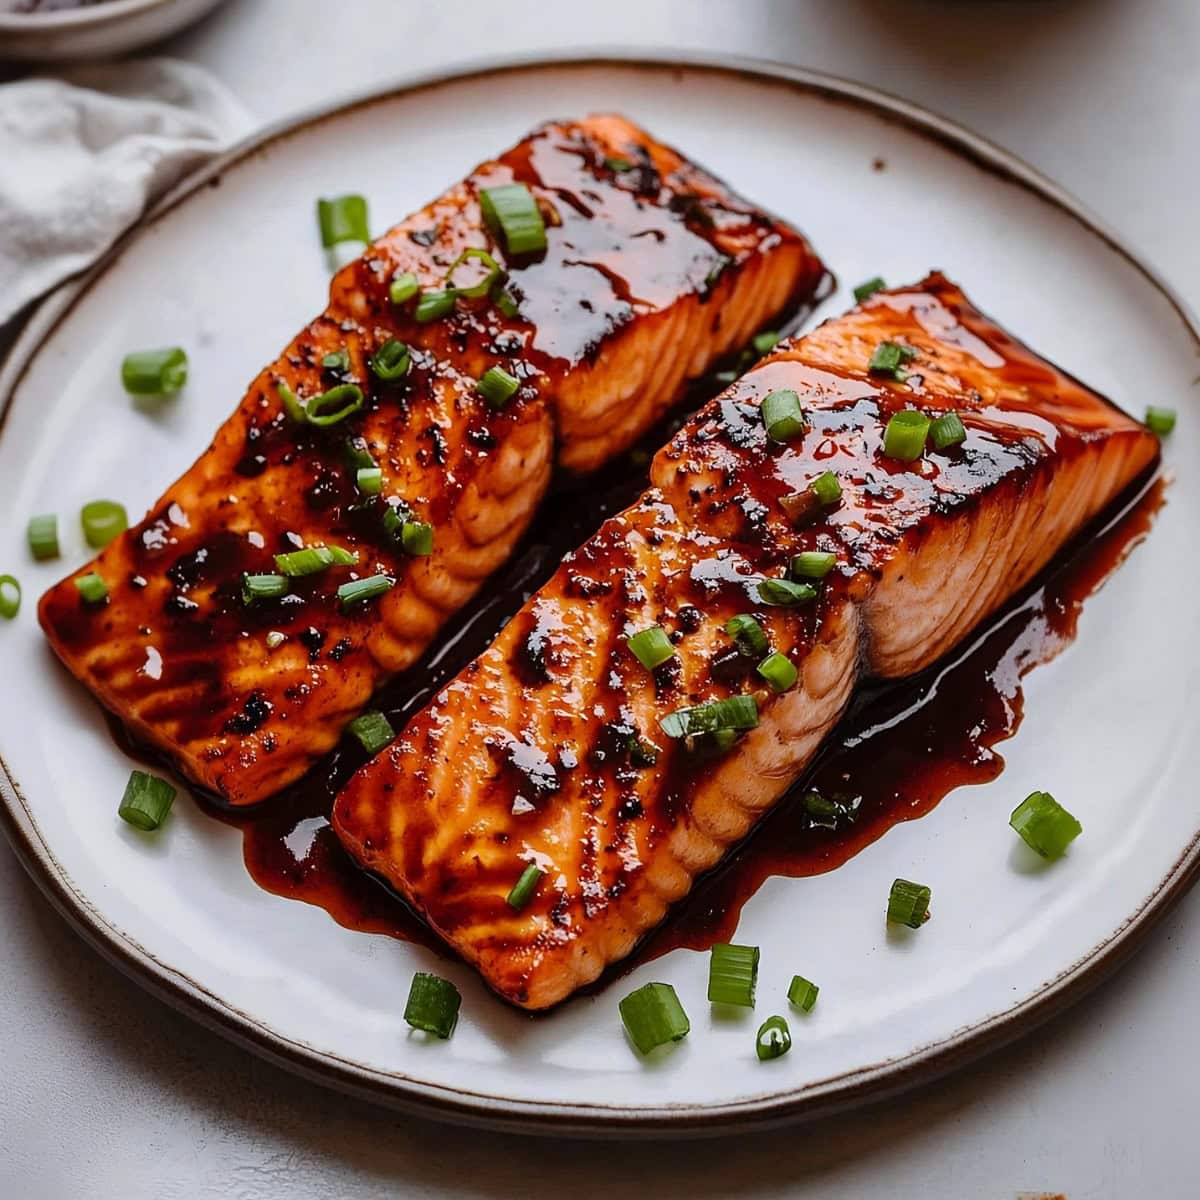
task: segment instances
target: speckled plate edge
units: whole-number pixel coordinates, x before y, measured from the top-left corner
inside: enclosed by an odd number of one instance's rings
[[[711,1136],[817,1117],[882,1099],[945,1074],[1013,1040],[1062,1011],[1117,970],[1194,882],[1200,870],[1200,831],[1193,838],[1167,874],[1116,931],[1023,1003],[919,1050],[798,1089],[742,1103],[646,1107],[518,1102],[371,1070],[283,1036],[160,961],[140,945],[111,926],[74,884],[42,839],[19,784],[0,756],[0,822],[20,861],[54,906],[101,954],[152,993],[201,1023],[286,1069],[327,1085],[413,1113],[517,1132],[622,1137]],[[1012,154],[940,115],[864,85],[787,64],[668,51],[653,53],[615,48],[580,54],[523,56],[426,74],[276,123],[251,136],[182,182],[116,244],[89,273],[59,289],[38,306],[0,364],[0,435],[14,391],[40,346],[74,303],[148,225],[247,157],[294,132],[365,105],[459,80],[573,66],[601,66],[699,69],[780,83],[874,112],[944,146],[1004,180],[1019,185],[1065,213],[1133,266],[1169,303],[1200,354],[1200,325],[1183,300],[1113,232],[1066,191]]]

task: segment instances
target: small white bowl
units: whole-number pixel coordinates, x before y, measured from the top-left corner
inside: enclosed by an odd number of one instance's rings
[[[0,11],[0,59],[45,60],[75,60],[96,59],[122,54],[171,35],[209,12],[221,0],[106,0],[83,7],[22,14]]]

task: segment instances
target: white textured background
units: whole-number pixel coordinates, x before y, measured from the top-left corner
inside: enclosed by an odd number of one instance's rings
[[[669,1145],[545,1142],[465,1131],[400,1118],[301,1082],[244,1054],[151,999],[88,951],[46,904],[5,847],[0,849],[0,1200],[234,1200],[425,1197],[622,1196],[892,1198],[1013,1200],[1022,1191],[1064,1192],[1069,1200],[1183,1200],[1199,1193],[1200,893],[1188,897],[1116,980],[1054,1023],[979,1065],[898,1102],[827,1122],[731,1141]],[[691,48],[776,58],[859,79],[946,113],[1015,151],[1072,190],[1165,273],[1195,309],[1200,307],[1200,4],[1195,0],[730,0],[724,2],[467,0],[233,0],[166,50],[214,69],[264,121],[426,68],[515,51],[618,45]]]

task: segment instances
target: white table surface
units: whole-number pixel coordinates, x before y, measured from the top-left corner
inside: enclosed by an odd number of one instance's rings
[[[554,1142],[469,1132],[397,1116],[300,1081],[242,1052],[145,995],[87,948],[50,909],[5,846],[0,851],[0,1200],[133,1200],[394,1197],[660,1196],[962,1199],[1051,1192],[1079,1200],[1197,1195],[1200,1030],[1200,892],[1187,897],[1116,979],[1059,1019],[978,1065],[892,1104],[768,1135],[675,1145]],[[771,57],[862,80],[944,112],[1012,149],[1071,189],[1159,267],[1195,308],[1200,307],[1200,155],[1200,5],[1193,0],[733,0],[727,2],[490,0],[434,4],[400,0],[234,0],[166,49],[216,71],[263,121],[414,72],[493,54],[606,45],[674,46]]]

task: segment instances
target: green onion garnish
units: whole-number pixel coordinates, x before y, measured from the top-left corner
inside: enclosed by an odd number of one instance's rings
[[[810,1012],[815,1005],[819,991],[818,986],[801,976],[795,974],[787,991],[787,996],[790,1003],[798,1009],[805,1012]]]
[[[502,410],[520,386],[520,380],[499,366],[493,366],[486,371],[479,381],[477,386],[480,394],[493,410]]]
[[[752,695],[737,695],[677,710],[661,718],[659,724],[663,731],[668,737],[677,738],[715,733],[721,731],[735,731],[752,729],[758,725],[757,703]]]
[[[519,310],[518,303],[511,293],[504,286],[495,286],[492,292],[491,299],[497,309],[504,316],[509,319],[517,317]]]
[[[786,442],[800,436],[804,430],[804,417],[798,395],[794,390],[786,389],[769,393],[762,401],[760,412],[768,437],[775,442]]]
[[[607,156],[604,160],[605,166],[611,171],[615,173],[622,173],[627,172],[633,169],[633,163],[628,159],[622,156]]]
[[[416,295],[419,290],[419,280],[413,272],[403,272],[395,275],[389,285],[389,298],[392,304],[401,305]]]
[[[531,900],[545,872],[532,863],[528,863],[505,899],[509,907],[518,912],[523,910]]]
[[[466,298],[477,298],[488,294],[493,286],[503,274],[503,270],[493,257],[484,249],[472,247],[463,250],[450,266],[443,280],[443,284],[446,289]],[[464,287],[458,287],[453,284],[453,277],[456,270],[463,262],[477,260],[483,263],[487,269],[486,275],[477,283]]]
[[[929,918],[928,908],[931,897],[931,888],[899,878],[894,881],[890,891],[887,909],[887,920],[917,929]]]
[[[109,596],[107,585],[101,576],[94,572],[90,572],[75,579],[74,583],[82,599],[85,603],[94,605],[106,602]]]
[[[244,603],[249,605],[260,599],[275,599],[288,593],[290,585],[286,576],[278,574],[248,574],[243,574],[242,587],[242,598]]]
[[[185,351],[177,346],[158,349],[134,352],[125,356],[122,362],[121,373],[122,383],[128,394],[136,396],[167,396],[176,394],[186,385],[188,374],[188,360]]]
[[[768,330],[759,333],[752,338],[751,345],[754,352],[760,358],[769,353],[778,343],[781,339],[781,334],[772,330]]]
[[[356,484],[358,491],[364,495],[380,495],[382,488],[382,470],[376,466],[372,468],[361,468],[356,473]]]
[[[135,769],[131,774],[118,809],[118,816],[140,830],[148,832],[159,828],[169,812],[176,794],[176,789],[165,780]]]
[[[431,556],[433,547],[433,526],[428,523],[413,521],[405,521],[401,528],[401,545],[404,552],[411,556],[418,557]]]
[[[21,602],[22,590],[19,581],[13,576],[9,574],[0,575],[0,617],[9,620],[15,618],[19,611]]]
[[[526,184],[514,183],[480,191],[481,212],[486,223],[503,241],[506,252],[511,256],[519,256],[545,250],[547,243],[545,225],[536,201]]]
[[[724,626],[725,631],[734,641],[739,652],[745,657],[758,658],[769,652],[769,641],[766,633],[756,618],[748,614],[739,614],[729,619]]]
[[[785,1019],[776,1015],[768,1018],[759,1028],[756,1038],[756,1052],[760,1061],[775,1059],[787,1053],[791,1046],[792,1041],[789,1028]]]
[[[832,569],[836,563],[836,556],[833,552],[807,551],[796,555],[792,558],[789,569],[791,576],[800,579],[823,579]]]
[[[27,537],[30,550],[35,559],[41,561],[57,558],[60,553],[57,528],[57,516],[52,513],[31,517],[27,526]]]
[[[757,591],[760,599],[766,604],[774,606],[792,606],[810,602],[817,596],[817,590],[812,584],[782,579],[763,579],[758,585]]]
[[[1145,424],[1149,429],[1160,437],[1169,435],[1174,429],[1177,417],[1176,410],[1170,408],[1154,406],[1148,406],[1146,410]]]
[[[826,471],[816,478],[810,485],[812,491],[820,503],[827,507],[837,503],[841,499],[842,489],[837,476],[831,471]]]
[[[354,471],[366,468],[372,468],[378,465],[370,452],[368,444],[364,437],[359,436],[346,439],[344,450],[347,462]]]
[[[680,1040],[690,1031],[690,1022],[680,1003],[673,987],[669,984],[653,982],[644,985],[622,999],[619,1004],[621,1019],[630,1038],[639,1052],[644,1055],[661,1045]]]
[[[359,603],[381,596],[394,586],[394,580],[383,574],[375,575],[343,584],[337,590],[337,595],[343,609],[348,609]]]
[[[886,288],[886,283],[882,277],[877,276],[853,288],[853,292],[856,302],[860,304],[877,292]]]
[[[961,444],[966,441],[966,430],[960,417],[957,412],[949,412],[934,420],[929,429],[929,436],[936,450],[943,450]]]
[[[363,713],[348,724],[347,731],[356,738],[364,750],[370,755],[375,755],[390,743],[395,738],[395,731],[384,714],[376,710],[370,710]]]
[[[278,394],[288,418],[297,423],[302,424],[306,422],[307,418],[305,405],[293,391],[287,383],[281,381],[276,384]]]
[[[409,371],[411,364],[411,358],[408,345],[394,338],[389,338],[378,349],[368,362],[374,375],[383,382],[392,382],[404,377]]]
[[[325,354],[322,358],[321,365],[324,370],[335,372],[347,372],[350,368],[350,357],[348,352],[345,348]]]
[[[355,565],[358,561],[358,554],[336,546],[322,546],[304,547],[295,551],[277,554],[274,558],[275,564],[283,576],[300,577],[318,573],[334,565]]]
[[[455,1027],[461,1003],[461,996],[456,987],[448,981],[432,974],[419,972],[414,975],[404,1013],[404,1019],[412,1027],[434,1035],[444,1040],[449,1038]]]
[[[101,549],[106,546],[128,527],[128,520],[125,508],[117,502],[105,500],[98,500],[86,504],[81,511],[81,522],[86,541],[92,548]]]
[[[903,366],[916,355],[916,349],[896,343],[885,341],[876,346],[867,368],[873,373],[888,375],[901,383],[907,376]]]
[[[760,954],[759,948],[719,943],[713,945],[711,951],[707,997],[710,1002],[749,1007],[754,1007],[755,990]]]
[[[452,291],[422,291],[414,312],[415,319],[421,323],[428,323],[441,318],[452,312],[455,306],[456,293]]]
[[[902,410],[892,415],[885,430],[883,445],[883,455],[904,462],[911,462],[919,458],[923,451],[930,424],[929,418],[915,410]]]
[[[798,670],[794,663],[781,652],[773,652],[758,665],[757,673],[764,678],[772,689],[777,692],[784,692],[794,685],[798,677]]]
[[[1055,800],[1049,793],[1037,791],[1030,794],[1013,812],[1010,818],[1010,825],[1033,850],[1043,857],[1052,860],[1060,858],[1070,844],[1082,831],[1081,823]]]
[[[676,650],[665,630],[661,626],[655,625],[632,635],[626,639],[628,648],[646,670],[653,670],[676,655]]]
[[[343,384],[308,399],[304,404],[305,417],[308,423],[320,427],[327,427],[338,423],[363,407],[364,399],[362,391],[357,385]]]
[[[327,249],[340,243],[349,241],[365,243],[370,241],[366,198],[352,194],[328,199],[322,198],[317,201],[317,213],[323,247]]]

